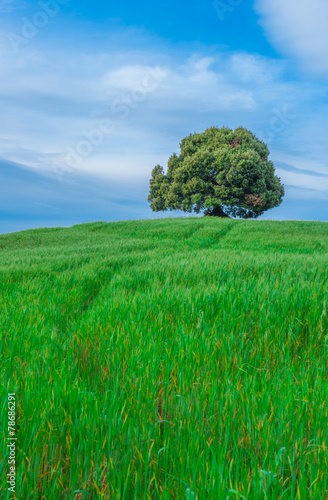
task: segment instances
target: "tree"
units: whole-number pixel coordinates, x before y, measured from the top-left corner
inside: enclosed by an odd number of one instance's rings
[[[267,210],[277,206],[281,203],[284,195],[284,188],[279,177],[275,176],[275,169],[273,163],[268,160],[269,152],[267,146],[246,129],[241,126],[235,129],[211,127],[204,132],[192,134],[182,140],[180,147],[181,151],[179,156],[173,154],[169,160],[166,174],[160,164],[154,167],[150,181],[150,191],[148,200],[153,211],[180,210],[199,213],[203,211],[206,216],[256,218]]]

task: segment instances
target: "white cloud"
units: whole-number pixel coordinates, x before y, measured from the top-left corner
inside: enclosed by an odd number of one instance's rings
[[[200,108],[204,111],[216,110],[217,112],[231,109],[253,109],[256,105],[252,90],[239,84],[238,77],[231,78],[229,74],[230,60],[221,62],[221,66],[215,59],[206,57],[197,57],[196,54],[179,67],[172,70],[169,78],[165,80],[159,90],[159,95],[163,104],[167,103],[167,100],[175,100],[175,105],[179,102],[181,107],[188,107],[195,110]]]
[[[278,176],[282,178],[284,184],[291,185],[302,188],[312,189],[320,191],[327,192],[328,190],[328,176],[320,178],[314,177],[308,174],[303,174],[291,172],[277,168],[276,171]]]
[[[275,160],[285,164],[294,166],[301,170],[312,171],[314,175],[318,174],[323,175],[327,175],[328,178],[328,173],[327,162],[321,161],[317,161],[312,158],[280,152],[275,155]]]
[[[267,99],[260,87],[262,81],[256,76],[266,74],[271,83],[265,90],[269,100],[275,97],[278,90],[286,95],[290,93],[289,86],[282,85],[274,75],[270,77],[270,65],[268,61],[235,54],[209,58],[202,55],[195,55],[179,63],[171,56],[165,55],[166,62],[162,64],[163,54],[144,51],[133,55],[122,63],[120,55],[114,51],[107,54],[86,54],[53,47],[42,49],[34,46],[15,56],[2,50],[0,56],[4,76],[0,80],[0,101],[2,109],[2,124],[0,128],[0,154],[17,161],[25,162],[27,151],[34,151],[35,163],[44,155],[62,155],[68,146],[75,147],[78,141],[84,139],[83,131],[93,129],[104,119],[111,119],[115,125],[115,130],[92,154],[111,155],[120,151],[123,169],[126,164],[123,156],[144,153],[146,149],[154,152],[166,149],[170,155],[172,146],[166,144],[169,136],[174,137],[175,146],[182,139],[178,134],[200,129],[200,116],[205,126],[229,124],[229,113],[252,112],[262,105],[263,99]],[[244,68],[239,68],[237,62],[245,58]],[[250,64],[246,61],[250,61],[254,79],[250,75]]]
[[[58,43],[57,39],[40,46],[38,40],[32,41],[20,55],[4,50],[4,45],[0,43],[0,104],[2,111],[0,130],[0,156],[44,170],[60,168],[65,176],[65,163],[68,149],[76,151],[81,148],[81,141],[85,149],[86,134],[98,128],[102,120],[112,120],[114,127],[110,134],[105,135],[78,164],[77,168],[85,173],[115,179],[133,178],[142,180],[147,186],[151,169],[157,162],[165,166],[168,158],[174,151],[178,152],[180,140],[190,133],[203,130],[213,125],[234,127],[243,125],[257,133],[263,130],[271,133],[272,124],[277,125],[277,116],[284,116],[275,129],[270,147],[273,161],[281,161],[300,169],[327,172],[325,150],[318,151],[316,137],[325,137],[328,133],[326,118],[328,110],[321,106],[319,111],[321,118],[311,124],[311,137],[308,129],[313,100],[320,99],[326,89],[310,84],[286,80],[284,75],[286,62],[245,53],[220,52],[209,58],[206,52],[186,56],[153,45],[150,49],[138,49],[130,53],[117,47],[101,51],[91,45],[88,52]],[[326,188],[319,177],[281,170],[282,181],[286,184],[317,189]],[[316,165],[310,162],[311,155],[316,155]],[[295,119],[284,113],[285,108]],[[299,147],[299,154],[292,152]]]
[[[154,88],[166,78],[169,76],[169,70],[160,66],[154,67],[143,65],[126,65],[112,70],[105,74],[104,81],[105,87],[111,91],[115,90],[122,91],[124,90],[132,92],[143,87],[147,90]]]
[[[96,152],[95,155],[89,157],[81,165],[79,169],[80,170],[86,173],[92,173],[96,176],[98,176],[119,181],[129,180],[145,182],[147,186],[150,175],[150,173],[155,164],[167,161],[167,155],[158,155],[155,162],[154,154],[141,153],[141,152],[134,154],[129,153],[122,156],[121,154],[111,154],[101,155]]]
[[[245,53],[236,53],[231,58],[231,68],[234,74],[239,75],[240,81],[247,83],[266,84],[274,81],[280,78],[284,66],[281,61],[275,61],[251,54]]]
[[[328,0],[256,0],[256,6],[258,11],[262,17],[262,24],[273,44],[287,54],[297,58],[303,69],[313,73],[328,76]]]
[[[4,13],[9,12],[11,12],[17,9],[24,9],[26,6],[26,2],[19,0],[0,0],[0,12]]]

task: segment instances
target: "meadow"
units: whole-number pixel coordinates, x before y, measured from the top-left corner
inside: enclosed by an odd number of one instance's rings
[[[1,428],[0,499],[36,500],[143,499],[328,500],[328,322],[327,313],[328,223],[226,220],[211,218],[181,218],[108,223],[92,223],[66,228],[32,230],[0,236]],[[8,490],[7,393],[15,393],[17,409],[17,477],[15,497]]]

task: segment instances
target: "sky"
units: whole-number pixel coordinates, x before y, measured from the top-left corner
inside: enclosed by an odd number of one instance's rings
[[[266,212],[260,219],[281,220],[328,220],[328,165],[327,161],[328,113],[328,1],[321,0],[188,0],[105,2],[101,0],[0,0],[0,234],[29,228],[65,226],[86,222],[137,219],[182,215],[178,212],[152,212],[147,201],[151,172],[156,163],[165,166],[173,152],[179,153],[180,141],[191,133],[203,131],[211,126],[246,127],[267,144],[278,175],[285,187],[285,198],[280,206]]]

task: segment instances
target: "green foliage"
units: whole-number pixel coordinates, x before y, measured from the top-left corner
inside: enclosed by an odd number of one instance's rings
[[[0,451],[0,499],[7,500],[14,498],[7,488],[7,392],[15,392],[17,405],[17,498],[24,500],[151,500],[170,499],[324,500],[328,486],[327,433],[328,409],[328,318],[327,313],[328,225],[323,223],[217,220],[210,218],[178,219],[87,224],[67,229],[36,230],[0,236],[0,397],[2,408]]]
[[[166,175],[162,167],[158,165],[153,169],[148,200],[153,211],[180,210],[199,213],[204,210],[206,215],[213,215],[225,213],[235,217],[250,218],[256,218],[265,211],[279,205],[284,195],[284,189],[278,177],[274,175],[274,164],[268,160],[269,152],[267,146],[256,138],[251,132],[241,127],[234,129],[213,127],[200,134],[193,134],[182,140],[180,156],[173,154],[169,160]]]

